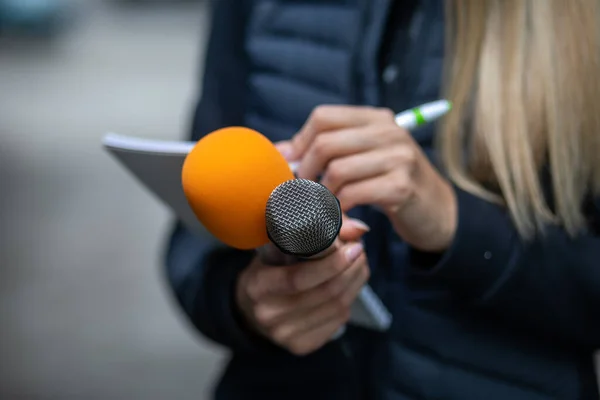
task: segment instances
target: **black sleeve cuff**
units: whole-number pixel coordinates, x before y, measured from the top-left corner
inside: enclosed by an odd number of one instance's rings
[[[518,246],[519,246],[518,235],[506,210],[501,206],[491,203],[455,187],[458,206],[458,224],[455,236],[450,248],[444,253],[440,255],[424,253],[414,249],[410,249],[410,260],[415,273],[443,280],[466,295],[482,300],[490,297],[514,271],[517,264]]]

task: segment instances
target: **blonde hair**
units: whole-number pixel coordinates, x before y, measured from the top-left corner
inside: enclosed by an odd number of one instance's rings
[[[549,224],[561,224],[573,237],[587,225],[582,210],[583,198],[600,190],[600,0],[452,0],[447,2],[447,41],[446,92],[455,107],[445,120],[439,139],[443,163],[452,181],[461,188],[485,199],[503,204],[508,208],[519,232],[524,238],[531,238]],[[553,211],[547,203],[541,178],[543,167],[548,167],[551,178]]]

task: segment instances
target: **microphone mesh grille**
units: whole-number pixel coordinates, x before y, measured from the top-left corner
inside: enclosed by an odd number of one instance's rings
[[[293,179],[280,184],[271,194],[267,203],[266,212],[266,220],[267,232],[271,241],[285,253],[300,257],[307,257],[318,254],[332,245],[341,227],[341,211],[338,199],[326,188],[322,185],[313,181],[304,179]]]

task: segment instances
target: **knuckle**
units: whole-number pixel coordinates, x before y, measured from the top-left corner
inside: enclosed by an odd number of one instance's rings
[[[350,304],[351,304],[351,300],[349,296],[343,295],[337,298],[334,304],[334,306],[338,315],[342,315],[348,312]]]
[[[324,135],[320,135],[315,138],[314,142],[313,147],[314,154],[318,157],[326,156],[329,150],[329,142],[326,136]]]
[[[271,338],[276,342],[282,345],[286,346],[290,346],[290,338],[293,332],[289,326],[284,325],[278,326],[271,329],[270,334]]]
[[[326,105],[319,105],[313,109],[311,113],[310,118],[313,122],[314,123],[318,125],[318,124],[326,119],[329,112],[330,107]]]
[[[275,320],[275,313],[267,307],[262,305],[256,305],[254,308],[254,317],[259,324],[266,327],[271,326]]]
[[[249,299],[254,302],[258,301],[261,297],[262,295],[262,291],[260,285],[259,286],[255,280],[251,280],[247,286],[246,287],[246,293]]]
[[[350,311],[350,308],[353,302],[354,302],[354,297],[352,296],[346,295],[341,298],[341,304],[343,308],[343,313],[346,313]]]
[[[390,157],[388,157],[388,162],[390,162],[390,166],[394,168],[398,168],[400,166],[409,170],[412,169],[414,164],[416,163],[417,157],[416,151],[411,147],[403,145],[395,147],[390,153]]]
[[[401,135],[399,135],[397,126],[391,126],[388,124],[381,126],[381,132],[380,134],[383,138],[385,143],[391,144],[396,143],[398,143],[401,138]]]
[[[419,155],[418,152],[415,148],[410,147],[405,149],[402,154],[402,161],[408,177],[413,178],[417,172]]]
[[[404,171],[400,171],[402,172],[394,174],[394,178],[390,183],[386,192],[384,202],[393,205],[408,198],[413,190],[412,182]]]
[[[283,268],[282,273],[278,278],[277,282],[274,282],[274,285],[278,287],[281,290],[287,293],[295,293],[298,289],[300,280],[301,270],[293,267]]]
[[[362,273],[362,277],[364,281],[368,281],[371,277],[371,272],[370,268],[366,265],[365,264],[361,271]]]
[[[418,157],[417,151],[414,147],[410,146],[404,146],[400,149],[402,149],[402,155],[401,153],[404,162],[409,165],[413,165],[416,164]]]
[[[408,177],[412,180],[416,178],[418,175],[418,168],[419,166],[416,160],[407,164],[406,172]]]
[[[286,275],[286,285],[289,292],[294,293],[300,291],[302,288],[302,278],[300,273],[291,273]]]
[[[343,287],[342,283],[338,280],[332,280],[326,285],[324,289],[325,293],[323,293],[327,296],[333,297],[337,296],[342,292],[343,288]]]
[[[400,167],[398,166],[401,166],[402,160],[402,159],[398,151],[390,151],[384,159],[384,166],[387,171],[392,171]]]
[[[293,354],[297,356],[304,356],[308,354],[313,351],[313,346],[311,346],[303,342],[298,340],[299,341],[294,341],[290,343],[287,347],[289,351]]]
[[[393,120],[395,117],[395,115],[393,111],[389,108],[379,108],[377,111],[379,115],[382,120]]]
[[[398,134],[394,135],[394,128],[390,129],[389,125],[381,125],[380,128],[374,131],[373,140],[377,147],[384,150],[387,149],[389,154],[389,148],[394,145],[397,141],[397,135]]]
[[[392,204],[395,205],[398,201],[402,201],[406,198],[407,198],[408,189],[403,186],[399,185],[394,185],[392,189],[392,197],[393,199]]]
[[[413,187],[407,179],[399,179],[393,187],[394,197],[401,200],[406,199],[410,197],[413,191]]]
[[[342,180],[344,176],[345,171],[342,164],[338,161],[332,161],[329,165],[326,171],[326,174],[330,182],[336,182]]]

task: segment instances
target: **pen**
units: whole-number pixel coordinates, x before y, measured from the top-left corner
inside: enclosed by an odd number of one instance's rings
[[[395,119],[396,124],[401,127],[408,130],[416,128],[435,121],[443,116],[451,110],[452,106],[451,102],[447,100],[437,100],[396,114]],[[289,167],[295,172],[300,162],[292,162]]]
[[[415,108],[404,111],[395,116],[395,121],[398,126],[410,130],[434,121],[440,118],[452,109],[451,101],[443,100],[439,100],[433,102],[427,103]]]

